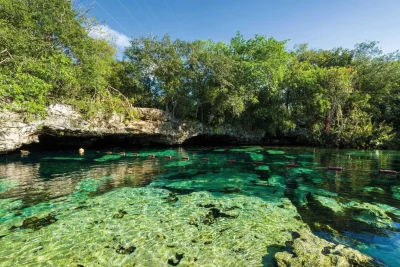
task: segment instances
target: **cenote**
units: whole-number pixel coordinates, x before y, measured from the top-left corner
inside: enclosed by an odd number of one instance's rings
[[[290,262],[312,266],[317,262],[322,266],[400,266],[400,181],[398,175],[378,173],[379,169],[400,170],[400,151],[364,151],[252,146],[248,147],[198,148],[167,148],[139,150],[116,150],[110,155],[104,151],[86,151],[82,157],[76,152],[34,152],[27,156],[7,155],[0,158],[0,266],[284,266]],[[327,166],[342,166],[344,171],[328,171]],[[299,164],[291,168],[286,164]]]

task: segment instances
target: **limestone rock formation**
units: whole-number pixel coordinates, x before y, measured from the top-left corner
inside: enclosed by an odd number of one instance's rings
[[[198,123],[188,123],[172,120],[170,116],[161,110],[148,108],[135,108],[139,118],[135,120],[128,120],[122,116],[115,114],[107,117],[101,114],[89,120],[84,118],[70,106],[58,104],[47,107],[47,115],[43,118],[39,118],[28,120],[21,114],[5,110],[0,112],[0,153],[5,153],[13,151],[25,145],[36,143],[43,143],[42,139],[48,137],[54,142],[71,148],[84,147],[89,147],[107,137],[119,139],[123,139],[123,144],[140,145],[149,145],[153,144],[164,145],[178,145],[193,137],[200,136],[198,135],[228,137],[235,141],[235,144],[250,144],[259,143],[263,137],[263,133],[250,133],[227,127],[214,128],[210,127],[204,127]]]
[[[338,266],[342,267],[353,266],[363,266],[365,267],[374,266],[371,262],[373,259],[357,251],[343,245],[336,245],[314,235],[309,231],[301,229],[298,234],[297,238],[293,242],[290,249],[294,251],[290,252],[279,252],[275,254],[275,258],[279,267],[287,266],[311,266]]]

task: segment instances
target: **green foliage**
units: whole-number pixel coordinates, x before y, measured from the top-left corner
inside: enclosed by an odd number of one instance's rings
[[[52,103],[66,103],[71,104],[86,115],[92,115],[101,111],[107,114],[115,112],[120,113],[129,113],[131,105],[128,100],[110,88],[113,72],[115,49],[103,40],[96,40],[88,36],[92,22],[86,17],[73,8],[73,1],[65,0],[38,0],[34,1],[24,0],[0,0],[0,104],[5,108],[16,111],[22,112],[28,116],[32,114],[44,115],[46,106]],[[105,101],[104,105],[98,102]]]
[[[190,42],[179,40],[173,40],[167,35],[160,39],[156,37],[141,37],[131,40],[131,46],[125,50],[125,61],[115,60],[115,48],[105,41],[91,38],[88,33],[95,22],[73,7],[73,0],[0,0],[0,104],[2,108],[21,112],[28,116],[44,115],[46,106],[53,103],[69,104],[86,116],[124,114],[127,120],[137,117],[132,105],[165,109],[173,118],[199,122],[219,129],[228,124],[247,130],[264,130],[267,138],[297,137],[308,144],[341,147],[373,147],[394,145],[400,134],[400,52],[384,55],[375,42],[361,43],[353,49],[336,48],[329,50],[310,50],[306,44],[300,45],[292,52],[285,48],[286,42],[258,35],[246,40],[239,32],[229,43],[196,40]]]
[[[129,86],[122,86],[124,94],[147,100],[142,102],[143,106],[165,107],[166,111],[181,119],[195,119],[205,124],[216,126],[227,124],[233,124],[246,129],[264,129],[267,136],[276,136],[297,135],[311,144],[340,147],[367,147],[384,146],[391,143],[395,136],[394,131],[400,132],[400,97],[399,99],[400,54],[383,55],[375,42],[359,44],[352,50],[339,47],[331,50],[313,50],[304,45],[299,45],[295,51],[289,52],[285,49],[285,43],[259,35],[247,40],[239,32],[228,44],[203,41],[184,42],[180,40],[172,41],[169,36],[159,39],[154,37],[138,38],[132,41],[132,46],[125,51],[127,61],[120,63],[124,70],[122,77],[130,77]]]

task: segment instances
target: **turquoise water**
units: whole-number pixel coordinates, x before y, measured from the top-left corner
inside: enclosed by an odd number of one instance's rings
[[[120,149],[110,156],[103,151],[87,151],[82,157],[75,152],[32,153],[28,156],[10,155],[0,157],[0,260],[0,266],[242,266],[275,266],[278,253],[291,251],[288,244],[305,231],[335,244],[343,244],[373,258],[373,264],[383,266],[400,266],[400,175],[378,174],[379,169],[400,170],[400,151],[360,151],[301,148],[273,148],[252,146],[248,147],[186,149],[180,148],[125,151],[123,156]],[[327,166],[342,166],[344,171],[328,171]],[[299,164],[294,169],[286,166],[292,163]]]

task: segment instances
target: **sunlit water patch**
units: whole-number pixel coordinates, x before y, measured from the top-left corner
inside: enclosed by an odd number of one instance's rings
[[[0,157],[0,266],[274,266],[299,265],[306,263],[310,266],[350,266],[356,264],[367,266],[400,266],[400,181],[397,175],[379,174],[378,169],[400,170],[400,153],[392,151],[353,151],[294,148],[266,148],[257,146],[247,147],[198,149],[159,149],[128,151],[90,151],[81,156],[74,152],[54,153],[32,153],[28,156],[10,155]],[[327,171],[328,166],[342,166],[344,171]]]

